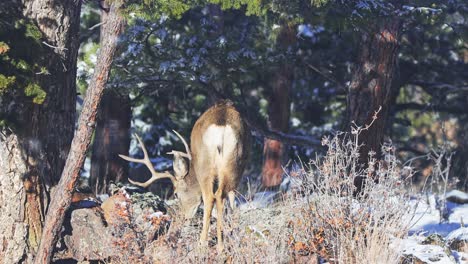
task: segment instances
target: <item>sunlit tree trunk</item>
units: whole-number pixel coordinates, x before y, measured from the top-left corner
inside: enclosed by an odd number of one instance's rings
[[[22,106],[18,113],[18,127],[10,131],[6,131],[0,138],[0,263],[30,263],[39,243],[45,211],[47,211],[49,190],[59,180],[69,149],[75,122],[76,87],[75,83],[81,1],[22,0],[11,4],[23,5],[22,11],[24,18],[36,25],[42,34],[41,41],[43,45],[42,54],[42,61],[36,62],[47,69],[47,73],[31,75],[31,82],[37,82],[47,94],[44,104],[35,104],[18,101]]]
[[[363,145],[360,150],[360,161],[364,166],[369,158],[369,154],[372,150],[378,160],[381,156],[381,147],[385,133],[385,128],[390,105],[392,101],[392,82],[397,64],[397,59],[401,26],[401,21],[397,18],[387,18],[374,27],[370,27],[362,36],[359,55],[356,68],[353,75],[353,78],[349,86],[349,92],[347,98],[347,120],[346,124],[348,129],[353,126],[353,122],[357,125],[363,127],[371,123],[376,112],[381,108],[373,124],[359,135],[359,143]],[[362,179],[358,179],[356,183],[358,190],[362,184]]]
[[[287,132],[289,128],[290,106],[290,99],[289,95],[293,80],[293,67],[290,62],[285,62],[275,70],[269,83],[268,106],[268,123],[269,129],[283,132]],[[262,185],[265,187],[274,187],[281,183],[283,172],[282,164],[285,147],[284,143],[278,140],[265,138],[263,154],[264,158],[262,172]],[[277,45],[280,49],[285,50],[296,41],[296,36],[293,25],[287,24],[283,24],[277,39]]]
[[[70,151],[65,164],[60,180],[52,194],[51,199],[50,207],[46,214],[45,221],[40,243],[34,263],[49,263],[64,220],[65,214],[71,203],[72,195],[78,179],[80,170],[84,162],[94,129],[98,109],[110,71],[115,52],[117,48],[118,39],[123,30],[125,23],[123,16],[120,9],[124,2],[114,0],[110,2],[110,6],[109,11],[103,11],[101,17],[102,24],[100,38],[100,48],[94,73],[87,91],[82,110],[78,121],[78,125],[71,144]]]
[[[123,95],[111,90],[109,90],[104,93],[100,107],[92,150],[90,178],[90,186],[95,194],[107,193],[110,182],[122,182],[127,180],[128,170],[128,163],[119,157],[118,154],[128,155],[128,151],[130,143],[129,128],[130,130],[131,114],[130,100],[127,95]]]

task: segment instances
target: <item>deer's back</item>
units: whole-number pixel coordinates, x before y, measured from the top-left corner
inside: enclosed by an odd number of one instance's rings
[[[248,154],[249,147],[249,134],[245,124],[242,120],[238,111],[230,103],[222,103],[214,106],[209,109],[199,118],[195,124],[191,135],[192,165],[198,180],[200,184],[212,184],[215,182],[223,182],[225,193],[235,189],[239,182],[243,172]]]

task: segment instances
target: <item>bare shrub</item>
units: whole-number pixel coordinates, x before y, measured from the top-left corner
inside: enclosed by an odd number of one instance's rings
[[[426,194],[428,202],[430,195],[434,194],[435,196],[436,208],[439,212],[439,224],[448,221],[449,213],[447,207],[447,202],[445,198],[446,196],[447,188],[454,184],[449,182],[449,178],[451,165],[451,161],[453,153],[449,149],[447,145],[442,145],[442,147],[436,150],[431,150],[427,155],[427,159],[431,161],[432,167],[431,173],[426,182],[424,186],[423,190]]]
[[[406,236],[410,225],[402,220],[409,210],[404,185],[405,181],[401,179],[401,165],[395,156],[393,147],[389,145],[382,146],[383,160],[377,161],[374,157],[375,153],[370,153],[366,166],[359,166],[359,150],[358,137],[363,128],[356,127],[350,135],[340,134],[333,137],[325,137],[322,142],[329,149],[323,158],[318,158],[310,163],[310,169],[303,180],[303,190],[306,194],[306,206],[302,207],[300,217],[294,221],[293,234],[294,241],[292,245],[306,253],[315,252],[332,262],[345,263],[400,263],[400,255],[396,241]],[[355,179],[359,177],[367,179],[362,192],[356,195]]]

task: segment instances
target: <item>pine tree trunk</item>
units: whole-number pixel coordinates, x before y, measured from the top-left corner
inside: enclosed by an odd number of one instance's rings
[[[467,140],[468,135],[467,131],[468,127],[467,122],[460,130],[459,138],[464,138],[464,141],[459,141],[458,146],[455,150],[452,159],[451,167],[450,172],[450,179],[456,180],[457,184],[457,188],[466,192],[468,191],[468,145]]]
[[[44,216],[48,203],[48,195],[50,188],[59,180],[69,148],[73,133],[75,121],[76,87],[75,83],[76,75],[76,64],[78,49],[78,34],[80,18],[81,1],[70,0],[57,2],[46,0],[22,0],[24,17],[36,25],[42,33],[43,51],[43,59],[38,63],[48,69],[48,74],[38,74],[30,80],[37,82],[48,95],[42,105],[27,103],[18,101],[22,106],[18,114],[18,127],[14,130],[0,136],[0,263],[30,263],[39,244]]]
[[[274,74],[271,81],[268,108],[268,123],[269,129],[282,132],[287,132],[289,128],[290,106],[290,100],[289,95],[293,79],[293,67],[286,62],[278,68]],[[277,186],[281,183],[283,172],[282,164],[285,147],[284,143],[278,140],[265,138],[264,143],[264,149],[263,153],[264,159],[262,171],[262,185],[265,187],[272,187]],[[293,25],[284,24],[282,27],[277,39],[277,46],[281,49],[285,50],[296,41],[296,36]]]
[[[450,171],[450,178],[457,181],[457,188],[466,192],[468,191],[468,111],[466,110],[465,114],[460,120],[460,126],[457,132],[457,147],[454,152],[452,157],[452,161]],[[466,105],[468,105],[468,98],[465,98]]]
[[[374,114],[381,107],[378,117],[370,128],[363,131],[359,136],[359,143],[363,145],[360,150],[360,163],[364,165],[367,163],[370,151],[374,152],[377,159],[381,159],[381,147],[385,133],[385,127],[389,109],[392,98],[392,82],[397,64],[397,59],[401,26],[401,21],[397,18],[388,18],[374,28],[370,28],[370,32],[363,33],[361,44],[361,48],[358,60],[358,64],[349,87],[349,91],[347,99],[347,126],[348,130],[354,124],[364,127],[372,122]],[[362,184],[362,179],[358,179],[356,183],[359,189]]]
[[[0,134],[0,228],[0,263],[21,263],[24,261],[30,261],[33,257],[29,255],[28,234],[28,225],[25,219],[25,213],[26,191],[23,184],[22,177],[27,174],[27,168],[24,159],[24,152],[20,144],[17,136],[13,134],[7,135]]]
[[[98,108],[110,71],[119,36],[123,30],[125,21],[119,10],[123,3],[119,1],[112,1],[108,12],[102,12],[101,20],[102,22],[101,30],[100,49],[97,58],[97,62],[94,74],[84,100],[83,108],[78,121],[78,126],[72,141],[70,152],[67,158],[64,169],[59,182],[53,193],[52,192],[50,207],[47,213],[40,244],[34,263],[49,263],[63,222],[66,210],[70,207],[73,192],[79,177],[79,173],[85,159],[86,153],[90,144],[95,125]]]
[[[454,152],[452,159],[450,174],[450,179],[457,179],[457,188],[466,192],[468,191],[468,109],[465,108],[464,116],[459,119],[460,127],[458,128],[457,139],[457,147]],[[468,64],[468,51],[465,51],[465,55],[463,59],[464,64]],[[468,97],[465,97],[465,105],[468,105]]]
[[[90,186],[95,194],[107,193],[110,182],[123,182],[127,180],[128,170],[128,162],[120,158],[118,154],[128,155],[130,140],[129,132],[131,120],[131,110],[129,97],[110,90],[105,91],[100,107],[92,150],[90,178]]]

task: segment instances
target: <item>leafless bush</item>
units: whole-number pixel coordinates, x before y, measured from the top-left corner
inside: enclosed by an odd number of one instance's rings
[[[382,147],[383,159],[379,161],[374,158],[375,153],[369,153],[367,166],[360,166],[358,137],[362,129],[357,127],[349,137],[343,134],[324,138],[322,142],[329,149],[324,157],[311,162],[309,172],[304,180],[304,191],[307,195],[307,206],[303,207],[301,217],[294,222],[294,249],[306,252],[316,252],[330,261],[340,263],[400,263],[397,239],[406,236],[410,225],[401,220],[409,211],[404,185],[405,181],[401,177],[401,165],[395,156],[393,148],[389,145]],[[356,195],[355,178],[362,178],[367,179],[361,192]]]
[[[431,160],[432,168],[431,173],[427,180],[426,184],[424,186],[423,190],[426,194],[427,199],[429,200],[429,195],[434,194],[435,196],[436,208],[439,212],[440,223],[444,222],[448,220],[448,213],[447,206],[445,198],[447,189],[451,184],[449,181],[450,169],[451,161],[453,153],[449,150],[448,146],[444,145],[442,147],[436,150],[431,150],[431,152],[427,154],[427,159]]]

